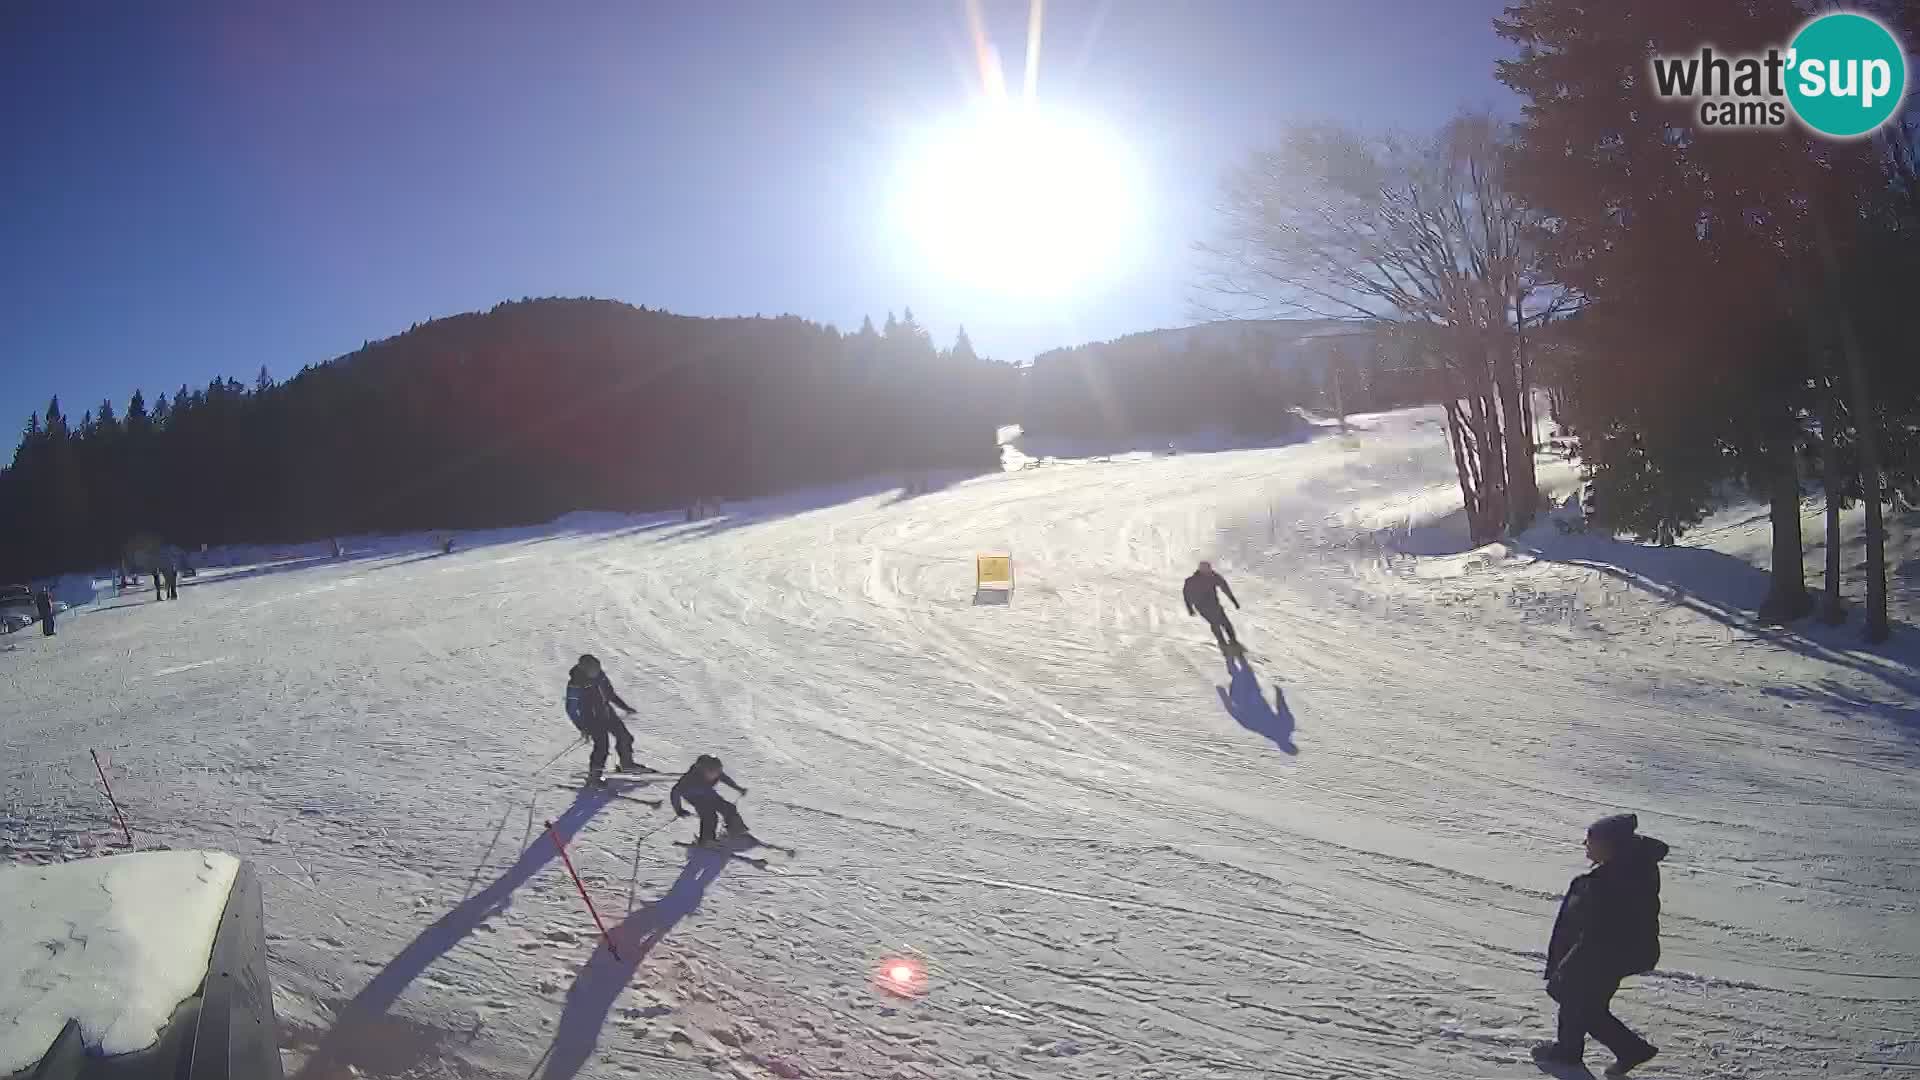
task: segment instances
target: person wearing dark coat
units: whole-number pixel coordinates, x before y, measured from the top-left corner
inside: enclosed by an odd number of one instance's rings
[[[52,605],[52,600],[49,590],[41,589],[35,592],[33,597],[36,613],[42,625],[44,636],[55,636],[55,615]]]
[[[730,837],[746,835],[748,829],[735,804],[718,793],[717,786],[723,784],[743,795],[748,790],[728,777],[720,758],[702,754],[669,792],[671,804],[677,816],[686,817],[689,813],[682,804],[683,800],[693,805],[700,817],[698,843],[706,845],[715,841],[717,821],[724,819]]]
[[[1578,1065],[1583,1058],[1586,1036],[1590,1034],[1614,1053],[1616,1059],[1605,1075],[1618,1078],[1657,1055],[1657,1048],[1635,1033],[1610,1012],[1610,1002],[1625,977],[1654,970],[1660,956],[1658,929],[1660,879],[1658,864],[1671,850],[1663,841],[1637,833],[1638,821],[1634,814],[1617,814],[1595,821],[1586,834],[1586,851],[1595,869],[1572,879],[1551,932],[1545,972],[1548,994],[1559,1005],[1557,1039],[1534,1047],[1534,1057],[1551,1064]]]
[[[1205,619],[1223,651],[1239,645],[1235,629],[1225,613],[1218,594],[1223,592],[1236,608],[1241,608],[1236,598],[1223,577],[1214,571],[1210,563],[1202,561],[1197,570],[1184,581],[1183,597],[1189,616],[1197,615]]]
[[[646,771],[633,758],[633,735],[615,713],[615,707],[631,715],[637,712],[616,693],[596,657],[584,653],[569,672],[566,694],[566,710],[575,727],[592,742],[587,783],[594,784],[603,782],[602,772],[608,755],[608,744],[610,736],[618,753],[620,769],[624,771]]]
[[[171,600],[178,600],[177,588],[179,571],[175,565],[169,564],[165,570],[165,581],[167,598]]]

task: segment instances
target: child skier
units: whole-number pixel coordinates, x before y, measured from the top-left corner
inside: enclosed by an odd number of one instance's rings
[[[593,742],[586,784],[597,785],[605,782],[602,772],[608,753],[609,735],[617,749],[620,771],[649,771],[633,759],[633,736],[614,711],[616,707],[632,715],[637,712],[614,691],[597,658],[591,654],[583,654],[569,672],[566,694],[566,709],[569,719],[581,733]]]
[[[671,789],[670,798],[675,813],[680,817],[687,817],[691,813],[681,805],[683,800],[692,804],[700,816],[698,844],[708,844],[715,841],[716,819],[724,819],[729,837],[745,836],[749,831],[735,805],[719,794],[715,785],[724,784],[744,796],[748,789],[739,785],[726,774],[720,759],[710,755],[702,755]]]

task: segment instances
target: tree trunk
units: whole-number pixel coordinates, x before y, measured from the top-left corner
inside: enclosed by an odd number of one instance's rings
[[[1769,592],[1759,611],[1761,622],[1782,625],[1807,615],[1813,606],[1804,584],[1804,549],[1801,532],[1799,479],[1792,439],[1776,431],[1769,440],[1765,452],[1767,457],[1772,533],[1772,548]]]
[[[1884,642],[1891,634],[1887,605],[1884,521],[1882,507],[1882,483],[1877,416],[1867,378],[1867,367],[1843,291],[1834,287],[1831,291],[1838,301],[1837,321],[1842,351],[1846,365],[1859,457],[1866,523],[1867,601],[1864,637],[1870,644]],[[1838,276],[1837,263],[1824,219],[1815,214],[1816,239],[1830,286]]]
[[[1477,493],[1472,480],[1458,400],[1450,397],[1444,404],[1449,442],[1463,499],[1463,508],[1468,517],[1470,532],[1477,531]]]
[[[1515,322],[1515,356],[1520,383],[1521,407],[1530,448],[1537,451],[1540,444],[1536,420],[1534,396],[1534,383],[1530,356],[1525,331],[1524,296],[1516,296],[1514,308]]]
[[[1538,486],[1533,457],[1531,432],[1527,425],[1516,352],[1504,334],[1496,334],[1486,353],[1500,400],[1500,412],[1504,425],[1506,481],[1506,514],[1504,524],[1509,533],[1518,534],[1531,526],[1538,509]]]
[[[1501,428],[1488,371],[1485,365],[1486,354],[1479,343],[1470,339],[1462,343],[1461,357],[1469,407],[1466,418],[1478,456],[1480,515],[1470,518],[1475,546],[1496,542],[1504,533],[1507,522],[1507,477]]]
[[[1826,538],[1824,580],[1819,612],[1820,621],[1829,625],[1843,624],[1846,618],[1840,583],[1842,544],[1840,530],[1840,514],[1845,495],[1837,447],[1838,418],[1836,397],[1839,388],[1830,373],[1823,381],[1821,449],[1825,508],[1825,532]]]
[[[1846,358],[1858,446],[1866,531],[1866,618],[1863,635],[1869,643],[1885,642],[1891,635],[1888,607],[1883,506],[1883,475],[1880,462],[1878,423],[1867,378],[1867,370],[1852,320],[1842,301],[1838,319],[1843,352]]]

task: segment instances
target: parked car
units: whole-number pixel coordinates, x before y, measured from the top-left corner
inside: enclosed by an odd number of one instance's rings
[[[33,592],[27,585],[0,585],[0,632],[11,633],[30,625],[39,620]]]

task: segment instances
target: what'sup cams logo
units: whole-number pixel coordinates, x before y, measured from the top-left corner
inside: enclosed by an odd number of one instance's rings
[[[1890,29],[1871,17],[1851,12],[1835,12],[1815,18],[1803,26],[1784,50],[1774,47],[1759,55],[1723,55],[1706,46],[1696,54],[1652,58],[1653,88],[1660,99],[1697,102],[1696,120],[1700,127],[1718,129],[1778,128],[1787,125],[1790,113],[1815,132],[1835,139],[1869,135],[1894,115],[1904,100],[1909,69],[1901,45]]]

